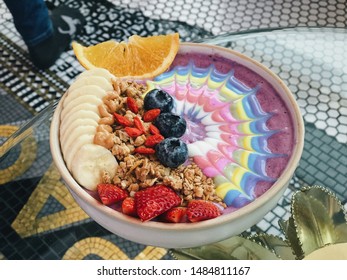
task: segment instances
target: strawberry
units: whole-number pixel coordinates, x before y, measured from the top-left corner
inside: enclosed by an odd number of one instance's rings
[[[137,104],[135,100],[136,99],[134,99],[131,97],[127,97],[127,105],[130,111],[131,111],[136,114],[138,113],[139,109]]]
[[[135,198],[137,213],[141,220],[142,221],[147,221],[152,219],[172,208],[181,204],[181,198],[170,188],[164,185],[154,185],[156,186],[149,187],[141,190],[135,193]]]
[[[216,205],[211,202],[202,200],[193,200],[188,203],[187,211],[186,212],[187,217],[190,222],[196,222],[211,219],[218,217],[221,213],[219,209]]]
[[[135,154],[136,153],[143,154],[155,154],[155,150],[152,148],[141,146],[134,149]]]
[[[159,134],[155,134],[155,135],[148,136],[148,137],[145,142],[144,145],[148,147],[153,147],[157,144],[161,142],[161,141],[165,139],[164,138],[163,136]]]
[[[170,209],[163,214],[163,220],[167,222],[176,223],[177,223],[181,222],[186,213],[187,208],[185,207],[174,207]]]
[[[146,122],[151,122],[155,120],[159,115],[161,111],[160,109],[153,109],[146,111],[143,116],[143,120]]]
[[[122,200],[128,196],[128,192],[117,186],[112,184],[98,184],[97,187],[97,191],[101,200],[104,205],[110,205]]]
[[[135,203],[135,199],[132,197],[126,197],[123,201],[121,206],[122,212],[123,213],[130,216],[137,216],[136,208]]]

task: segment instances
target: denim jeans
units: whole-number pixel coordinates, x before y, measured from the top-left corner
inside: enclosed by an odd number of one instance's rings
[[[51,20],[49,16],[48,10],[45,4],[44,0],[4,0],[5,3],[12,15],[14,22],[16,28],[19,33],[28,47],[31,47],[36,45],[53,35],[53,29]]]

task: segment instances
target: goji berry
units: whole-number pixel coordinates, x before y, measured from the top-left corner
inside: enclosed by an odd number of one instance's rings
[[[160,113],[160,109],[153,109],[146,111],[143,116],[143,120],[146,122],[151,122],[155,120],[159,115]]]
[[[125,127],[125,131],[130,137],[135,138],[143,134],[144,133],[140,130],[136,128],[130,127]]]
[[[133,150],[137,153],[142,154],[154,154],[155,152],[156,151],[152,148],[141,146],[134,149],[136,150]]]
[[[150,123],[149,130],[150,133],[155,135],[156,134],[160,134],[160,132],[158,128],[154,125],[152,123],[151,125]]]
[[[159,134],[154,134],[156,135],[152,135],[147,138],[144,144],[145,146],[149,147],[153,147],[157,144],[161,142],[164,138],[163,136]]]
[[[125,117],[119,114],[115,113],[114,112],[114,117],[117,123],[125,127],[128,127],[133,125],[132,122]]]
[[[127,105],[129,109],[130,110],[134,113],[137,114],[139,110],[138,106],[135,100],[136,99],[134,99],[131,97],[127,97]]]
[[[146,132],[142,122],[138,116],[135,116],[134,119],[134,126],[140,130],[144,133]]]

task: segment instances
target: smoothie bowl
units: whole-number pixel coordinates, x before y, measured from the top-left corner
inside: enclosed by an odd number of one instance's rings
[[[61,100],[53,116],[51,127],[51,150],[54,161],[72,195],[86,213],[98,223],[113,233],[132,241],[148,245],[170,248],[193,247],[219,241],[240,233],[260,221],[276,204],[283,194],[299,162],[303,148],[304,128],[300,111],[290,91],[280,79],[264,66],[241,54],[228,49],[201,44],[182,43],[170,69],[153,79],[142,81],[128,81],[117,79],[104,69],[89,70],[81,74],[71,86]]]

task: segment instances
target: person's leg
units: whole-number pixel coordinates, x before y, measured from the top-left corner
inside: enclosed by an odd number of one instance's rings
[[[33,63],[38,67],[42,69],[50,67],[69,46],[74,35],[80,31],[85,21],[83,17],[79,11],[62,5],[49,12],[43,0],[4,0],[12,15],[16,28],[22,37],[28,47],[30,56]]]
[[[11,13],[13,17],[14,23],[17,30],[20,34],[28,47],[34,46],[52,36],[53,30],[52,22],[50,18],[48,10],[43,0],[3,0]]]
[[[72,40],[77,33],[79,33],[82,28],[85,21],[83,17],[78,10],[66,7],[61,5],[51,11],[50,17],[52,21],[53,29],[53,36],[52,36],[38,44],[34,46],[29,47],[29,52],[32,60],[36,66],[42,69],[48,68],[50,66],[60,57],[61,53],[65,51],[69,47]]]

